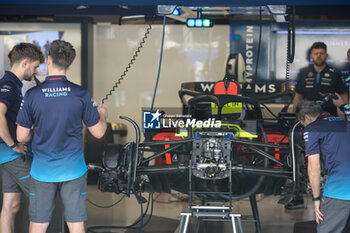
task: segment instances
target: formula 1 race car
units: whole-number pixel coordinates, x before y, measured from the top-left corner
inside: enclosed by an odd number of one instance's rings
[[[183,83],[179,95],[183,105],[181,113],[169,113],[165,110],[144,110],[144,120],[149,117],[144,123],[143,132],[145,136],[144,142],[140,143],[141,131],[138,125],[132,119],[125,117],[120,117],[132,124],[136,132],[136,140],[123,145],[115,144],[108,144],[104,146],[102,165],[89,164],[90,170],[99,170],[98,188],[104,192],[124,193],[128,196],[134,194],[140,203],[145,201],[140,193],[147,192],[168,192],[172,189],[189,195],[189,208],[195,213],[201,212],[203,217],[208,215],[214,208],[209,211],[205,207],[214,201],[229,202],[229,207],[223,211],[219,208],[215,210],[228,216],[232,208],[232,200],[238,200],[249,197],[251,202],[257,232],[261,232],[259,219],[255,197],[255,193],[280,194],[282,188],[287,197],[281,201],[286,203],[291,200],[294,194],[306,188],[306,170],[303,152],[302,140],[298,131],[298,123],[295,124],[295,115],[281,111],[278,116],[271,112],[276,117],[273,121],[263,117],[263,109],[268,107],[261,101],[291,95],[289,92],[262,98],[258,100],[240,95],[240,86],[236,82],[225,79],[216,83]],[[205,215],[193,205],[192,199],[193,194],[201,198]],[[205,84],[213,87],[203,91],[197,89]]]

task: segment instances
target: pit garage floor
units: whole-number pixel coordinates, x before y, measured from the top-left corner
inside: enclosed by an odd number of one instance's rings
[[[277,203],[281,196],[271,196],[263,197],[260,193],[257,197],[260,219],[263,233],[293,233],[294,223],[314,220],[313,207],[310,197],[305,197],[305,209],[291,210],[285,210],[284,206]],[[173,196],[165,193],[160,194],[154,193],[155,200],[154,205],[153,217],[150,222],[141,232],[148,233],[173,233],[178,226],[181,212],[188,212],[188,196],[183,194],[174,192]],[[89,217],[85,227],[100,225],[128,225],[133,223],[140,215],[140,206],[136,203],[136,199],[133,196],[129,198],[125,198],[117,205],[111,208],[104,209],[98,208],[88,204],[88,211]],[[94,186],[88,186],[88,199],[101,205],[109,205],[119,200],[123,196],[110,193],[102,193]],[[232,232],[232,226],[229,221],[224,223],[202,223],[200,232],[208,232],[215,233]],[[234,213],[239,213],[243,215],[252,215],[249,199],[239,200],[234,202]],[[255,233],[255,227],[254,223],[243,223],[243,227],[244,233]],[[96,232],[115,232],[136,233],[137,229],[131,230],[119,229],[97,231]],[[195,226],[196,218],[191,219],[188,233],[195,232]],[[145,192],[144,197],[149,197]]]

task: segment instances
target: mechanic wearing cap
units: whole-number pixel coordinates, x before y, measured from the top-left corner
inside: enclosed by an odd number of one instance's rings
[[[0,231],[3,233],[14,233],[14,226],[16,214],[19,211],[22,192],[28,195],[29,191],[30,178],[29,174],[30,166],[30,160],[25,160],[23,155],[27,152],[26,144],[18,143],[16,137],[16,118],[22,99],[21,89],[23,80],[30,81],[37,72],[38,65],[44,62],[44,57],[40,50],[32,44],[28,43],[21,43],[14,46],[8,55],[11,67],[11,71],[6,71],[4,76],[0,81],[0,162],[2,170],[2,185],[3,199],[0,222]]]
[[[345,84],[344,80],[340,71],[327,65],[326,60],[328,56],[327,51],[327,45],[322,42],[315,42],[311,47],[310,57],[314,63],[306,68],[301,69],[298,75],[297,82],[295,89],[295,94],[293,102],[293,108],[296,112],[296,108],[301,100],[304,99],[315,101],[327,100],[322,106],[324,110],[332,115],[337,116],[337,108],[333,104],[330,98],[327,98],[327,95],[336,93],[336,92],[340,94],[344,100],[348,103],[348,95]]]
[[[313,101],[302,100],[298,105],[297,110],[297,117],[305,127],[304,134],[306,156],[308,159],[308,174],[312,191],[312,199],[314,202],[314,211],[316,216],[317,228],[317,233],[342,233],[350,214],[350,145],[349,141],[350,135],[350,122],[342,118],[332,116],[328,113],[324,112],[319,104]],[[323,193],[321,197],[320,188],[320,158],[321,156],[328,174]]]
[[[28,91],[25,96],[17,118],[17,140],[24,143],[31,139],[30,129],[33,125],[34,131],[32,144],[34,157],[30,173],[32,177],[30,188],[29,216],[30,220],[30,233],[43,233],[47,230],[53,211],[56,194],[59,193],[64,207],[65,220],[71,233],[84,233],[84,222],[87,218],[86,201],[86,175],[87,169],[84,159],[83,149],[82,120],[94,137],[101,138],[105,134],[106,126],[107,110],[101,105],[96,108],[90,94],[83,88],[67,80],[66,73],[70,67],[76,55],[75,50],[71,44],[62,40],[56,40],[50,44],[47,62],[48,70],[48,76],[44,82]]]

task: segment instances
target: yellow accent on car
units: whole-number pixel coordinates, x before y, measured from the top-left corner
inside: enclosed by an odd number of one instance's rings
[[[235,135],[235,137],[242,138],[246,138],[251,139],[259,137],[257,136],[259,135],[255,135],[244,130],[238,125],[236,124],[228,124],[224,123],[220,126],[224,127],[228,127],[226,128],[234,130],[232,129],[236,128],[237,130],[237,131]]]
[[[242,111],[242,103],[240,102],[232,102],[225,104],[222,108],[222,114],[228,114],[237,113],[241,113]],[[214,103],[211,104],[212,111],[212,115],[217,115],[218,113],[218,105],[217,105]]]
[[[175,136],[184,138],[188,137],[188,131],[187,130],[177,133],[176,131]]]

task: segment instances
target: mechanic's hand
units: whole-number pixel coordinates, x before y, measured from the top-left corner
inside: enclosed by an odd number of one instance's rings
[[[314,205],[315,219],[318,224],[320,224],[321,221],[323,221],[323,215],[320,211],[320,206],[321,202],[319,199],[318,201],[314,201]]]
[[[108,116],[108,110],[101,104],[103,103],[100,103],[97,108],[98,111],[101,118],[102,118],[105,122]]]
[[[14,149],[13,147],[13,151],[14,151],[21,154],[26,154],[28,152],[28,148],[26,144],[21,143],[17,143],[17,145]]]
[[[342,97],[337,93],[334,94],[339,98],[335,99],[332,99],[333,103],[336,107],[340,107],[342,104],[346,104],[345,103]]]

